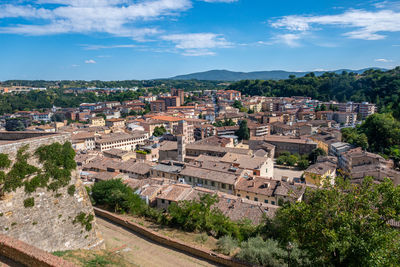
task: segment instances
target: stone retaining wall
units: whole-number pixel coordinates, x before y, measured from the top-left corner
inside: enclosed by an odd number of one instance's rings
[[[0,255],[13,261],[29,267],[68,267],[75,267],[76,265],[42,250],[18,240],[5,235],[0,234]]]
[[[95,221],[92,222],[92,229],[87,231],[81,223],[74,223],[74,220],[81,211],[87,215],[94,214],[90,200],[85,188],[80,179],[76,169],[71,172],[71,181],[68,185],[54,192],[45,188],[37,188],[35,192],[29,194],[25,192],[24,187],[20,187],[12,192],[8,192],[0,198],[0,233],[17,239],[49,252],[82,249],[102,248],[104,243]],[[20,139],[10,143],[0,144],[0,153],[5,153],[9,155],[10,160],[14,160],[18,150],[21,146],[29,145],[27,152],[33,154],[41,145],[49,145],[55,142],[64,143],[70,139],[70,133],[59,133],[23,139]],[[29,164],[42,168],[35,156],[31,156],[28,160]],[[34,198],[34,207],[24,207],[24,200],[31,197]],[[75,185],[75,191],[73,195],[68,194],[68,186]]]
[[[122,217],[110,212],[94,207],[94,211],[97,216],[105,218],[117,224],[129,229],[142,235],[156,242],[169,247],[183,251],[195,256],[220,264],[227,266],[239,267],[250,266],[231,257],[216,253],[212,251],[202,248],[191,245],[178,240],[167,237],[149,229],[136,223],[128,221]]]

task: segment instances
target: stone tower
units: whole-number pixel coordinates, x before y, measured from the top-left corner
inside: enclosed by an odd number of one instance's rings
[[[177,161],[181,162],[185,162],[184,161],[186,155],[186,152],[185,135],[181,134],[177,135],[177,146],[178,152]]]

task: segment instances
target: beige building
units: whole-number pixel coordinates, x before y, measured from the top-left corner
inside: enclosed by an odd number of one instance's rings
[[[90,119],[90,127],[94,127],[98,126],[102,127],[100,126],[105,126],[105,121],[103,117],[94,117]]]
[[[236,196],[259,202],[275,205],[277,201],[274,195],[274,191],[276,187],[278,182],[277,180],[273,180],[269,178],[259,177],[243,176],[238,179],[235,185],[235,191],[234,193]]]
[[[303,176],[306,180],[306,184],[313,184],[318,186],[323,185],[324,181],[329,181],[329,183],[334,184],[336,176],[336,164],[333,163],[328,161],[324,161],[326,162],[318,162],[308,167],[304,172]]]
[[[95,144],[96,149],[102,151],[109,150],[114,148],[131,151],[135,150],[138,144],[144,144],[145,140],[148,139],[148,134],[144,132],[137,131],[131,134],[123,133],[114,133],[106,135],[102,135],[102,136],[96,139]]]
[[[124,128],[125,126],[125,120],[123,119],[113,118],[115,119],[107,119],[106,122],[106,126],[112,128]]]
[[[266,177],[274,177],[274,166],[273,159],[269,157],[262,157],[253,155],[249,155],[239,154],[228,152],[220,159],[221,162],[230,163],[232,166],[251,171],[254,175]]]

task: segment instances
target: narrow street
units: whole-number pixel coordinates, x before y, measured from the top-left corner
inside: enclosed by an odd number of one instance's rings
[[[114,251],[123,256],[125,260],[132,264],[132,266],[158,266],[169,267],[180,266],[184,267],[191,266],[217,266],[203,259],[200,259],[182,252],[164,246],[156,243],[138,234],[96,216],[96,220],[105,241],[107,250]]]

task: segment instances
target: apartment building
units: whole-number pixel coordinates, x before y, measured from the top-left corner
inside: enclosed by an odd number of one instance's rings
[[[150,102],[150,107],[151,111],[156,113],[165,112],[166,110],[166,106],[164,101],[162,100],[158,100]]]
[[[135,150],[138,144],[144,144],[146,139],[148,139],[148,133],[137,131],[131,134],[121,133],[114,133],[106,135],[102,135],[101,137],[96,139],[95,144],[96,149],[100,151],[110,150],[110,149],[114,148],[131,151]]]

